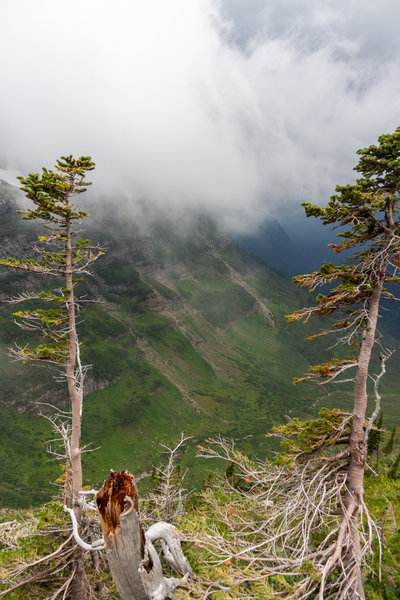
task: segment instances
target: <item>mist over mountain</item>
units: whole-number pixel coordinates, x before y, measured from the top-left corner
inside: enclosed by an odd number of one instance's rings
[[[320,222],[308,222],[299,215],[298,228],[285,229],[277,219],[266,219],[253,233],[243,234],[233,234],[235,241],[248,252],[258,257],[286,277],[291,278],[295,275],[316,270],[324,261],[335,261],[332,251],[328,249],[328,243],[334,239],[336,234],[323,227]]]
[[[301,201],[326,202],[337,184],[352,183],[355,151],[374,142],[379,134],[394,130],[398,123],[400,48],[396,28],[400,16],[398,0],[384,0],[380,3],[304,0],[239,0],[151,1],[142,3],[117,0],[112,4],[98,0],[95,11],[91,2],[66,6],[49,0],[4,0],[1,5],[2,33],[0,40],[3,62],[0,119],[1,132],[0,167],[31,172],[50,165],[62,154],[91,155],[98,168],[93,174],[94,188],[104,190],[124,210],[135,212],[137,198],[150,198],[159,209],[205,210],[234,233],[247,234],[268,219],[276,218],[295,242],[286,221],[302,219]],[[74,80],[66,87],[64,77],[72,71]]]

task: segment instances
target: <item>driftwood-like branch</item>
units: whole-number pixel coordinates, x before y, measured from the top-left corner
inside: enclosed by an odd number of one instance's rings
[[[160,540],[164,558],[172,568],[183,576],[188,575],[193,579],[195,578],[193,571],[187,559],[184,555],[181,546],[176,527],[171,524],[164,522],[158,522],[151,526],[145,534],[146,541],[150,541],[152,543],[157,540]]]
[[[158,523],[150,528],[148,534],[144,534],[139,518],[137,488],[133,476],[126,471],[118,472],[111,471],[97,495],[96,500],[104,537],[107,558],[113,578],[122,600],[165,600],[172,596],[177,586],[185,583],[188,577],[194,577],[193,571],[183,554],[175,527],[166,523]],[[181,579],[164,577],[160,559],[153,545],[153,541],[160,539],[164,555],[171,566],[185,577]]]
[[[393,352],[387,351],[387,354],[381,353],[380,357],[381,365],[381,370],[379,374],[375,377],[374,382],[375,407],[374,411],[369,420],[365,429],[364,438],[364,445],[367,449],[368,438],[371,430],[374,423],[377,418],[380,411],[381,401],[381,397],[379,391],[379,386],[380,382],[386,371],[386,362],[390,357]]]
[[[90,551],[103,550],[105,547],[104,543],[104,539],[100,539],[90,544],[87,543],[80,537],[78,529],[78,525],[74,511],[66,506],[64,506],[64,511],[69,513],[71,520],[73,528],[73,535],[76,542],[79,546],[85,550]]]

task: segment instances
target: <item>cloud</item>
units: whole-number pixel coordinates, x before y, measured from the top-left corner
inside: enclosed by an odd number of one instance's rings
[[[400,50],[396,28],[400,14],[397,0],[383,0],[383,5],[364,0],[318,2],[314,0],[247,0],[243,3],[238,0],[150,0],[146,2],[87,0],[59,3],[52,0],[3,0],[1,8],[2,30],[0,52],[8,60],[2,64],[2,93],[0,97],[0,127],[2,132],[1,165],[31,171],[50,164],[62,153],[91,154],[97,165],[94,188],[134,203],[137,197],[165,206],[207,208],[234,230],[258,223],[266,214],[289,216],[301,201],[327,199],[337,184],[351,180],[356,149],[374,142],[379,134],[393,130],[399,124],[400,92]]]

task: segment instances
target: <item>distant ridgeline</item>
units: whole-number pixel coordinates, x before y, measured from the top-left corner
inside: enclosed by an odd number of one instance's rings
[[[318,362],[325,351],[324,342],[309,344],[303,340],[315,330],[317,324],[287,326],[284,317],[309,300],[304,293],[261,261],[240,248],[207,217],[198,214],[173,222],[165,218],[148,220],[144,228],[124,217],[123,222],[103,212],[99,219],[94,206],[92,224],[86,235],[107,248],[107,255],[96,263],[93,276],[77,287],[77,295],[97,302],[81,304],[79,332],[84,363],[93,365],[87,376],[83,416],[83,443],[100,449],[83,455],[84,484],[95,485],[103,481],[110,467],[129,470],[137,475],[150,473],[162,450],[159,444],[175,442],[181,431],[194,437],[183,462],[192,469],[194,485],[201,485],[207,466],[195,458],[195,447],[209,436],[219,434],[234,438],[245,451],[263,457],[269,451],[265,433],[291,416],[306,417],[316,413],[322,405],[347,406],[347,391],[292,385],[292,379],[306,372],[309,365]],[[13,323],[12,308],[5,300],[26,289],[51,287],[53,282],[36,281],[32,275],[16,274],[4,268],[0,273],[0,433],[3,443],[0,450],[0,503],[4,506],[24,507],[40,503],[55,493],[62,465],[45,456],[46,441],[55,437],[47,420],[38,416],[39,412],[51,414],[53,405],[67,410],[65,385],[54,380],[55,371],[43,365],[36,367],[11,361],[6,351],[16,340],[21,345],[29,344],[30,338]],[[39,232],[15,214],[16,203],[11,187],[0,183],[0,255],[18,257],[25,253]],[[382,388],[385,422],[400,423],[394,375],[398,358],[394,356]]]

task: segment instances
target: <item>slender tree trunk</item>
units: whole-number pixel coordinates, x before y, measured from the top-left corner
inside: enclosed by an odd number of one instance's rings
[[[350,453],[350,460],[347,475],[346,490],[344,498],[345,518],[349,518],[350,539],[348,544],[344,549],[343,561],[351,582],[344,600],[364,600],[365,596],[363,588],[361,566],[361,547],[358,526],[358,511],[363,499],[364,491],[363,483],[366,457],[367,453],[367,445],[364,440],[365,424],[367,405],[367,382],[372,350],[374,345],[380,299],[386,270],[386,261],[380,265],[380,273],[379,280],[370,298],[368,312],[369,322],[363,333],[363,335],[354,387],[354,407],[352,428],[349,447]]]
[[[67,239],[66,244],[66,266],[65,281],[68,292],[67,306],[68,314],[69,340],[68,357],[66,367],[66,372],[68,388],[71,403],[72,415],[71,448],[70,447],[71,457],[73,500],[74,510],[78,523],[80,523],[81,517],[81,506],[79,498],[79,493],[82,487],[82,473],[80,443],[81,433],[81,395],[77,385],[75,369],[76,365],[77,351],[77,337],[75,311],[75,303],[73,286],[72,267],[72,252],[70,223],[67,221],[66,232]]]
[[[75,311],[75,302],[73,284],[71,229],[70,220],[66,222],[66,261],[65,282],[68,293],[67,305],[68,315],[69,339],[68,357],[66,367],[66,371],[68,390],[71,403],[72,417],[72,424],[70,454],[72,477],[72,487],[73,509],[79,527],[82,521],[82,509],[79,494],[82,488],[82,469],[80,443],[81,433],[82,401],[81,394],[78,388],[76,379],[77,337]],[[85,583],[84,562],[84,550],[78,547],[74,562],[74,578],[72,584],[72,600],[84,600],[87,596]]]

